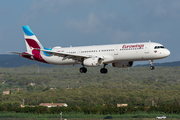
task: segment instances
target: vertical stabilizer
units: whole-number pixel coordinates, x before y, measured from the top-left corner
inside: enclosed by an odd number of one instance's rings
[[[42,49],[43,47],[32,31],[29,26],[22,26],[24,32],[24,36],[27,50],[28,53],[31,53],[34,48],[37,48]]]
[[[42,53],[44,52],[40,52],[40,51],[36,49],[44,49],[43,47],[32,31],[29,26],[22,26],[24,32],[25,44],[26,42],[27,53],[33,56],[33,59],[38,61],[47,63],[43,58],[41,54],[45,55]]]

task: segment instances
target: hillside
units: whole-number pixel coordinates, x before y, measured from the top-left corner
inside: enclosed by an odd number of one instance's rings
[[[51,65],[35,61],[23,58],[21,56],[17,55],[2,54],[0,56],[0,66],[3,67],[18,67],[22,66],[27,65],[27,66],[37,64],[39,66],[49,67],[53,67],[55,65]]]

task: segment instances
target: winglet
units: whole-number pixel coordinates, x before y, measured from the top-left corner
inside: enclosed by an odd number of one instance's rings
[[[29,36],[33,36],[34,34],[31,30],[29,26],[22,26],[24,33]]]

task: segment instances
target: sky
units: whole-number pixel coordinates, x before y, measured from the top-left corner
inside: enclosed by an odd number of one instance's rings
[[[156,63],[178,61],[180,61],[180,49],[178,49],[180,44],[180,0],[0,0],[0,54],[8,54],[9,51],[18,52],[22,52],[26,51],[23,33],[22,28],[23,25],[28,25],[32,30],[43,46],[48,48],[58,46],[64,47],[75,46],[80,46],[110,44],[133,43],[140,42],[146,42],[150,41],[160,43],[165,47],[171,51],[171,55],[164,59],[160,60],[156,60],[155,64]]]

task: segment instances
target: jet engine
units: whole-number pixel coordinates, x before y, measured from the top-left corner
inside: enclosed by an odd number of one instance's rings
[[[85,59],[84,58],[83,65],[87,66],[92,67],[98,66],[102,64],[102,59],[97,57],[95,58],[89,58]]]
[[[123,68],[127,68],[132,66],[133,65],[133,61],[129,61],[125,62],[120,62],[112,63],[113,68],[114,67]]]

